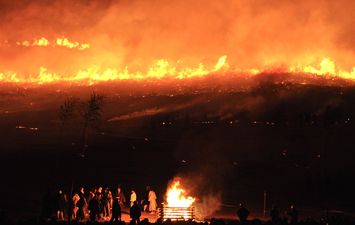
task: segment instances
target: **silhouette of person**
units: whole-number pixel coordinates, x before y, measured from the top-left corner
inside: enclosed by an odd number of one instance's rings
[[[275,204],[272,208],[271,212],[270,210],[270,215],[272,222],[276,223],[280,221],[280,214],[278,209],[276,205]]]
[[[138,205],[137,201],[134,201],[132,207],[130,209],[130,216],[133,222],[133,223],[138,224],[140,222],[141,210],[139,206]]]
[[[97,193],[95,197],[89,202],[89,204],[88,208],[90,212],[90,220],[93,221],[94,221],[99,217],[101,209],[100,204],[101,206],[101,193]]]
[[[241,202],[240,205],[240,206],[237,212],[237,214],[239,218],[241,223],[246,223],[248,217],[250,213]]]
[[[105,188],[105,190],[103,194],[102,202],[103,206],[103,214],[105,218],[106,219],[111,217],[112,201],[112,194],[110,190],[108,189],[110,188]]]
[[[126,204],[126,199],[124,194],[120,186],[119,188],[118,186],[117,191],[115,195],[116,199],[117,197],[121,208],[122,210],[124,207],[125,202]]]
[[[67,202],[67,198],[65,194],[64,194],[62,190],[59,190],[56,197],[56,219],[59,220],[64,220],[64,213]]]
[[[79,195],[80,199],[77,203],[78,210],[77,213],[77,220],[80,221],[84,220],[85,218],[85,210],[87,206],[87,201],[85,195],[84,189],[82,186],[80,189]]]
[[[290,224],[297,224],[298,222],[298,212],[294,205],[291,205],[290,210],[288,213],[288,214],[290,217]]]
[[[113,200],[112,207],[112,215],[111,219],[112,223],[114,221],[120,221],[121,219],[121,208],[120,204],[119,197],[116,196]]]
[[[68,208],[69,220],[76,220],[77,218],[77,214],[79,207],[78,208],[78,203],[80,199],[80,196],[79,195],[75,193],[72,198],[71,200]]]

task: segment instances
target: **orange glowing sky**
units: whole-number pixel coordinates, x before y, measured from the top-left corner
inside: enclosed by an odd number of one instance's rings
[[[161,79],[168,76],[179,79],[204,76],[213,73],[231,72],[252,74],[275,69],[287,72],[301,72],[317,74],[327,74],[355,79],[355,20],[353,14],[355,10],[355,2],[351,0],[283,0],[260,0],[256,1],[244,0],[171,0],[167,1],[155,0],[98,0],[94,1],[78,0],[66,0],[14,1],[6,0],[0,2],[0,82],[24,82],[43,83],[57,81],[84,81],[90,83],[97,81],[132,79],[143,80],[147,78]]]

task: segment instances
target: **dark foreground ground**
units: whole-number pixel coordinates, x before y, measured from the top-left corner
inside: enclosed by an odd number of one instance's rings
[[[355,130],[355,89],[351,86],[334,86],[286,84],[278,82],[257,85],[253,87],[224,90],[220,89],[192,91],[184,93],[165,90],[163,95],[151,90],[147,93],[133,94],[126,90],[118,90],[114,87],[75,88],[60,90],[56,87],[29,89],[14,87],[1,88],[0,99],[0,169],[1,173],[0,198],[0,208],[11,219],[16,221],[38,218],[41,213],[44,194],[62,188],[67,194],[83,185],[87,190],[99,186],[114,188],[121,185],[128,199],[130,189],[136,189],[139,199],[143,199],[145,186],[149,185],[156,190],[159,203],[164,201],[164,196],[168,182],[176,176],[182,177],[189,194],[195,196],[202,216],[207,217],[232,218],[239,203],[244,202],[251,211],[253,218],[261,218],[265,191],[267,211],[275,203],[283,213],[292,204],[297,204],[302,219],[310,216],[319,219],[327,209],[349,215],[354,214],[355,166],[354,162]],[[107,96],[100,130],[90,130],[86,157],[78,157],[82,125],[78,117],[64,126],[60,124],[57,112],[59,106],[69,95],[87,99],[93,89]]]
[[[280,221],[276,222],[268,221],[263,221],[256,219],[247,221],[243,223],[237,220],[231,221],[227,221],[219,219],[212,219],[212,220],[204,222],[187,221],[175,222],[168,221],[162,222],[151,223],[146,220],[142,220],[138,225],[156,225],[160,224],[167,225],[223,225],[285,225],[292,224],[285,221]],[[354,221],[336,217],[325,220],[321,220],[317,221],[312,219],[308,219],[297,223],[291,223],[294,225],[324,225],[328,224],[339,225],[347,225],[354,224]],[[69,223],[67,222],[49,222],[41,221],[30,220],[26,221],[22,221],[15,224],[22,225],[48,225],[52,224],[55,225],[74,224],[72,225],[79,224],[86,224],[90,225],[91,224],[124,225],[128,224],[133,225],[135,223],[115,222],[103,222],[105,223],[93,222],[80,223],[74,222]],[[10,223],[2,223],[5,224],[12,224]]]

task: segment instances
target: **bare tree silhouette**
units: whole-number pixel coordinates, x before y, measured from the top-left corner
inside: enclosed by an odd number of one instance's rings
[[[73,120],[76,115],[77,107],[78,107],[79,99],[74,97],[69,97],[64,101],[62,105],[60,105],[58,112],[58,116],[62,126],[61,125],[60,134],[61,135],[60,139],[63,145],[64,135],[64,129],[66,124],[71,120]]]
[[[88,133],[89,129],[98,129],[101,122],[102,116],[102,110],[104,103],[104,96],[93,92],[90,97],[90,99],[86,102],[81,102],[79,109],[79,113],[82,119],[83,126],[82,129],[82,149],[81,156],[84,157],[86,152],[88,139]]]
[[[78,98],[70,97],[66,99],[62,105],[60,105],[58,115],[61,122],[63,126],[70,120],[74,117],[77,106],[79,102],[79,100]]]

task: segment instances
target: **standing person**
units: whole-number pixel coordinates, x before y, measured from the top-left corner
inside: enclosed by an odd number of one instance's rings
[[[120,186],[117,188],[117,191],[115,195],[116,199],[117,197],[121,208],[122,209],[123,209],[126,202],[126,199],[124,194]]]
[[[105,189],[104,191],[100,193],[102,197],[101,200],[101,213],[100,213],[102,216],[104,220],[106,220],[108,216],[108,212],[107,205],[108,202],[106,196],[107,198],[106,191]]]
[[[237,214],[239,218],[241,223],[244,224],[247,222],[247,219],[250,213],[241,202],[240,205],[240,206],[237,212]]]
[[[101,196],[98,192],[97,195],[92,199],[91,200],[88,207],[90,214],[90,220],[92,221],[96,221],[97,218],[99,218],[100,210],[100,206]]]
[[[104,211],[104,215],[103,215],[105,219],[109,219],[111,217],[112,203],[112,194],[108,187],[106,187],[103,195],[103,203]]]
[[[133,203],[137,201],[137,196],[134,190],[131,190],[130,201],[130,207],[131,207],[135,204]]]
[[[290,224],[297,224],[298,222],[298,212],[294,205],[291,205],[290,210],[288,213],[288,214],[290,217]]]
[[[78,194],[80,198],[80,199],[77,204],[78,208],[77,217],[76,219],[79,221],[83,221],[85,218],[86,211],[87,207],[87,201],[85,196],[84,187],[81,187],[80,190],[79,194]]]
[[[77,206],[80,199],[80,196],[79,195],[75,193],[73,197],[72,198],[71,203],[69,205],[69,210],[68,208],[69,214],[68,212],[69,216],[70,220],[76,220],[77,218],[77,214],[79,207]]]
[[[134,224],[138,224],[140,222],[141,210],[139,206],[138,205],[137,201],[134,201],[133,204],[130,209],[130,216]]]
[[[150,188],[148,195],[149,208],[149,212],[153,214],[154,213],[156,212],[157,204],[156,200],[157,198],[156,193],[151,189]]]
[[[98,218],[100,221],[102,217],[103,218],[104,211],[103,196],[102,192],[98,192],[97,195],[96,194],[99,204],[99,211]]]
[[[120,204],[119,197],[118,198],[117,196],[113,198],[112,207],[112,211],[111,222],[116,221],[120,221],[121,219],[121,208]]]
[[[57,195],[56,198],[56,219],[59,221],[63,221],[64,219],[64,214],[67,202],[67,198],[65,194],[62,190],[59,190]]]

